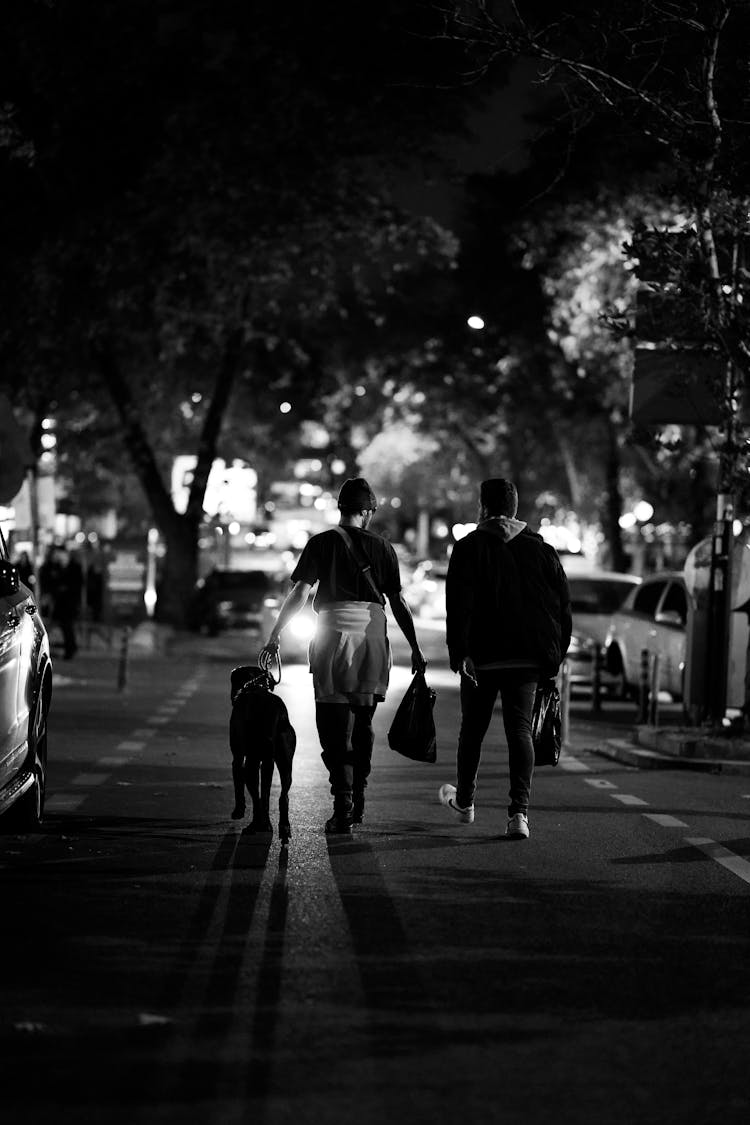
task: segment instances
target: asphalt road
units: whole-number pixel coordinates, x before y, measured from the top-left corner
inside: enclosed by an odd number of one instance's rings
[[[737,1123],[750,1121],[747,1050],[750,1027],[750,779],[700,773],[635,771],[594,753],[598,739],[628,729],[635,713],[607,708],[594,720],[585,701],[573,705],[571,747],[556,769],[539,770],[533,787],[530,841],[504,840],[507,772],[499,714],[484,753],[474,825],[457,825],[436,799],[440,783],[452,780],[458,699],[437,632],[423,635],[431,658],[429,678],[437,690],[438,763],[417,765],[388,751],[384,732],[410,675],[398,642],[390,698],[375,718],[379,737],[365,823],[352,838],[327,839],[321,830],[331,802],[315,736],[309,675],[303,665],[286,665],[282,687],[299,739],[291,801],[292,845],[245,836],[229,816],[232,800],[227,739],[229,669],[249,656],[240,637],[182,640],[168,655],[132,655],[125,691],[117,689],[118,651],[95,646],[69,663],[59,662],[51,723],[48,813],[43,832],[26,838],[1,833],[0,1119],[4,1125],[315,1123],[436,1122],[453,1118],[492,1123]]]

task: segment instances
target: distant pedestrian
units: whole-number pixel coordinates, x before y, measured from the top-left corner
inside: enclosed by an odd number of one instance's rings
[[[514,483],[502,478],[491,478],[481,483],[479,522],[477,528],[454,545],[446,581],[446,630],[451,670],[461,674],[460,694],[462,715],[457,752],[457,785],[442,785],[439,798],[463,824],[473,822],[476,785],[483,741],[491,721],[495,702],[499,692],[509,753],[510,788],[506,836],[520,840],[529,836],[528,814],[534,757],[531,729],[532,708],[539,680],[555,676],[571,638],[571,612],[568,582],[555,550],[517,518],[518,496]]]
[[[391,663],[384,606],[386,598],[412,652],[412,671],[425,671],[426,661],[417,641],[411,612],[402,594],[398,558],[391,543],[368,529],[378,503],[365,478],[350,478],[343,483],[338,498],[340,525],[310,537],[291,576],[294,585],[281,607],[279,615],[261,655],[261,661],[272,659],[279,650],[279,640],[284,627],[306,603],[313,586],[317,583],[313,606],[318,616],[316,632],[309,655],[316,705],[316,723],[334,800],[333,815],[325,824],[326,833],[350,833],[352,824],[362,822],[374,740],[372,721],[377,704],[385,698]]]
[[[57,550],[57,570],[55,576],[56,584],[53,593],[52,616],[60,627],[63,639],[64,659],[73,659],[78,648],[75,624],[80,612],[84,581],[82,568],[73,554],[63,547]]]
[[[20,553],[15,561],[19,576],[21,582],[32,590],[35,588],[35,576],[34,565],[28,552],[24,550]]]

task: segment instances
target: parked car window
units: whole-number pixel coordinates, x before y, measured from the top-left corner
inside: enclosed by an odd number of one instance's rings
[[[632,588],[631,584],[625,581],[574,577],[569,579],[572,612],[583,614],[611,614],[621,606],[625,598]]]
[[[662,581],[646,582],[638,588],[633,601],[633,610],[638,613],[652,617],[655,615],[658,604],[667,584],[666,580]]]
[[[667,590],[664,599],[660,608],[660,612],[667,612],[671,611],[679,614],[682,621],[685,622],[687,618],[687,600],[685,591],[680,582],[672,582]]]

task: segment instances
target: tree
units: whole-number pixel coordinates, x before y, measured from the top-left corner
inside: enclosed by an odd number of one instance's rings
[[[746,275],[744,256],[750,221],[746,187],[750,162],[750,143],[745,123],[750,102],[746,63],[750,36],[750,9],[739,0],[699,0],[678,4],[649,0],[633,0],[613,6],[593,6],[571,1],[553,6],[544,0],[513,0],[507,5],[468,0],[438,5],[446,20],[444,35],[463,44],[471,58],[474,78],[491,72],[496,60],[523,57],[539,63],[539,82],[547,88],[557,109],[558,136],[564,132],[567,167],[575,163],[592,122],[611,124],[610,143],[636,145],[639,159],[658,171],[663,180],[658,190],[679,202],[684,228],[695,232],[677,264],[672,254],[671,269],[676,282],[684,285],[697,266],[699,279],[690,286],[695,318],[704,324],[706,342],[717,346],[736,373],[740,385],[746,385],[750,371],[748,316],[744,294]],[[733,397],[720,389],[726,429],[732,441]]]
[[[383,321],[383,306],[396,304],[405,279],[420,273],[426,260],[447,261],[445,240],[432,224],[401,215],[389,201],[388,172],[442,129],[455,128],[464,100],[446,91],[444,118],[436,118],[424,87],[402,84],[415,40],[409,35],[408,4],[371,5],[368,27],[341,20],[337,4],[254,9],[233,0],[221,5],[178,2],[156,20],[151,4],[85,6],[90,20],[68,6],[13,8],[16,54],[11,60],[17,128],[32,139],[34,160],[3,169],[16,223],[2,281],[9,315],[0,345],[6,383],[40,411],[75,394],[109,419],[104,429],[120,438],[167,545],[164,614],[180,622],[194,582],[204,486],[234,402],[253,403],[255,416],[243,418],[249,450],[267,426],[277,392],[310,406],[337,378],[311,345],[333,326],[342,334]],[[176,513],[168,488],[168,460],[181,441],[191,441],[198,457],[186,512]]]

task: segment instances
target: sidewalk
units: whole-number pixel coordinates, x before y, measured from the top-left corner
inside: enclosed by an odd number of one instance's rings
[[[726,734],[698,727],[652,726],[634,724],[627,733],[623,731],[615,737],[608,735],[595,744],[583,746],[600,755],[640,769],[677,769],[750,776],[750,739],[738,735]],[[574,729],[571,733],[571,743],[574,748],[582,741]]]

